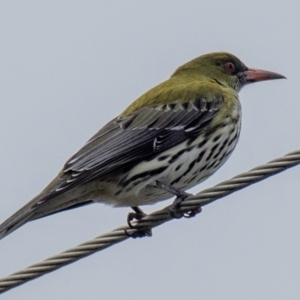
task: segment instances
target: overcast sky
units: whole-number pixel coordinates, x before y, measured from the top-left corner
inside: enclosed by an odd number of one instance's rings
[[[123,110],[128,104],[150,88],[167,78],[178,66],[199,55],[214,51],[228,51],[238,56],[247,66],[283,73],[289,79],[254,84],[243,89],[240,94],[243,110],[242,132],[238,146],[228,162],[211,178],[191,191],[197,192],[300,147],[300,99],[299,95],[300,7],[299,1],[188,1],[0,1],[0,130],[1,144],[0,155],[1,223],[43,189],[62,167],[65,161],[85,143],[95,132]],[[23,299],[213,299],[249,300],[272,299],[300,299],[300,244],[299,239],[300,217],[299,180],[300,166],[285,172],[207,206],[197,218],[170,222],[153,230],[153,238],[127,241],[16,288],[2,295],[2,300]],[[0,242],[0,278],[92,238],[125,224],[129,208],[113,209],[107,205],[95,205],[59,214],[27,224]],[[171,204],[170,200],[156,205],[142,207],[147,213]]]

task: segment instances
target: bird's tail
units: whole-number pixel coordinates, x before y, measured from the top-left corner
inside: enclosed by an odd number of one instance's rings
[[[34,214],[34,209],[30,208],[33,206],[27,204],[15,213],[0,225],[0,240],[11,233],[31,219]]]
[[[53,198],[52,201],[45,202],[38,205],[39,201],[44,198],[44,194],[39,194],[32,200],[26,204],[20,209],[0,225],[0,240],[14,231],[26,223],[26,222],[38,219],[60,212],[68,210],[93,203],[95,203],[91,200],[83,200],[79,201],[75,199],[71,199],[68,201],[55,201]]]

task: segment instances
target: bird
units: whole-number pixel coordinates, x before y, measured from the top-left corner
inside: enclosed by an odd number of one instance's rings
[[[96,202],[107,204],[117,207],[132,207],[133,212],[128,215],[129,221],[143,217],[144,213],[139,206],[153,204],[177,196],[172,207],[173,215],[187,194],[186,190],[202,182],[216,172],[227,160],[235,148],[239,138],[241,129],[241,105],[238,94],[245,85],[260,81],[286,78],[281,74],[258,69],[248,68],[238,57],[226,52],[214,52],[199,56],[177,68],[170,78],[154,87],[138,98],[121,113],[103,127],[76,153],[66,162],[62,169],[44,190],[0,225],[0,240],[27,222],[60,212]],[[191,212],[191,216],[198,212]]]

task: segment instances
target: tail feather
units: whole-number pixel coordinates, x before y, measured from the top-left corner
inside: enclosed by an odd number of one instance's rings
[[[33,210],[29,207],[25,206],[18,211],[10,217],[0,225],[0,240],[11,233],[31,219],[31,218],[34,214],[34,210]]]
[[[57,199],[48,202],[44,202],[38,205],[37,204],[42,197],[43,196],[39,195],[29,202],[10,217],[0,225],[0,240],[14,231],[26,223],[26,222],[38,219],[60,212],[68,210],[90,204],[95,202],[89,200],[85,200],[87,201],[82,200],[79,203],[77,199],[72,199],[68,201],[61,201]]]

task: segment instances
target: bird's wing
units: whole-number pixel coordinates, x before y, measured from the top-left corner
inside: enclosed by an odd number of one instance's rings
[[[110,122],[88,141],[86,145],[67,161],[62,171],[63,175],[55,184],[54,188],[51,192],[46,194],[48,199],[58,194],[63,193],[73,187],[90,181],[108,174],[116,170],[152,157],[186,140],[195,138],[199,132],[206,129],[221,106],[223,102],[223,95],[219,93],[211,97],[201,97],[188,101],[183,104],[176,101],[172,103],[163,105],[155,105],[152,107],[144,107],[126,116],[120,116]]]

